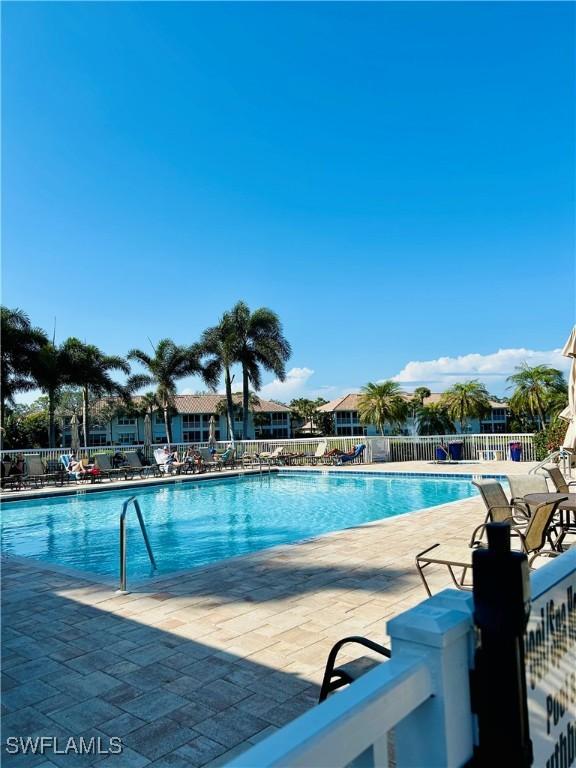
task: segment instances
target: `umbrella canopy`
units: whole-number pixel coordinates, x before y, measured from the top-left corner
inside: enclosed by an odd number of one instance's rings
[[[144,418],[144,445],[149,447],[152,443],[152,425],[150,415],[147,413]]]
[[[209,422],[209,437],[208,441],[209,445],[214,445],[216,441],[215,434],[215,419],[213,414],[211,414]]]
[[[79,446],[80,442],[79,437],[79,430],[78,419],[75,413],[73,415],[70,422],[71,434],[71,450],[76,454],[79,450]]]
[[[563,448],[571,452],[576,451],[576,326],[574,326],[570,335],[562,351],[563,356],[572,357],[572,362],[568,380],[568,388],[569,404],[567,408],[562,411],[561,417],[570,421],[563,443]]]

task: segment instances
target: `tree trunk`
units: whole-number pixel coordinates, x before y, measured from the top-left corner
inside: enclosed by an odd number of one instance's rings
[[[87,450],[89,443],[89,429],[88,402],[89,396],[88,389],[88,385],[84,385],[82,390],[83,402],[83,426],[84,442],[84,446]]]
[[[228,428],[232,444],[234,444],[234,423],[233,408],[232,387],[230,371],[227,365],[225,368],[225,383],[227,407]]]
[[[243,384],[243,440],[248,440],[248,429],[249,407],[249,382],[247,369],[245,365],[242,366]]]
[[[165,402],[163,405],[164,419],[166,432],[166,436],[169,449],[171,449],[171,431],[169,421],[169,415],[168,417],[169,408],[168,403]]]
[[[545,420],[541,401],[538,392],[536,392],[535,395],[537,405],[538,415],[540,420],[541,428],[542,432],[545,428]]]
[[[55,412],[55,399],[53,391],[49,391],[48,394],[49,425],[49,448],[55,448],[55,420],[54,416]]]

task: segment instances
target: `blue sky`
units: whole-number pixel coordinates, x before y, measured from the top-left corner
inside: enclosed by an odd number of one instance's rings
[[[504,392],[503,377],[524,359],[564,364],[558,353],[574,321],[574,103],[574,6],[569,3],[5,3],[2,7],[3,304],[25,308],[34,323],[52,331],[55,316],[58,341],[72,334],[117,354],[167,336],[188,344],[239,299],[278,311],[293,349],[288,383],[282,385],[266,376],[263,394],[284,399],[303,394],[333,397],[371,381],[396,376],[408,389],[425,382],[438,391],[454,380],[480,376],[494,392]],[[181,382],[183,391],[203,388],[197,380]]]

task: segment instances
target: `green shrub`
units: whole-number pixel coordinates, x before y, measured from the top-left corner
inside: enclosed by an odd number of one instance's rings
[[[566,433],[568,425],[566,421],[556,418],[543,430],[536,433],[533,437],[533,441],[536,451],[536,459],[539,461],[545,460],[546,456],[560,448]]]

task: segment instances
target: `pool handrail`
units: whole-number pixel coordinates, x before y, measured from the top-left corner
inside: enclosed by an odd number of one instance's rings
[[[129,505],[133,503],[137,515],[144,540],[151,564],[154,570],[157,568],[139,503],[136,497],[132,496],[123,503],[120,518],[120,585],[117,591],[121,593],[127,593],[127,549],[126,516]]]

